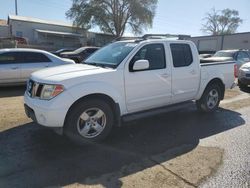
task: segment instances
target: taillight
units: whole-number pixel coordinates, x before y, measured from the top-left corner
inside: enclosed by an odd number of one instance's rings
[[[237,66],[238,65],[234,64],[234,77],[237,78],[238,76],[238,71]]]

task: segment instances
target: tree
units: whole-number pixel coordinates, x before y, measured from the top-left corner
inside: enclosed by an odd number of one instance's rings
[[[153,19],[155,14],[155,11],[158,0],[72,0],[73,2],[72,7],[66,12],[66,16],[74,21],[73,23],[78,26],[85,29],[89,29],[93,27],[98,26],[101,31],[113,34],[114,36],[119,37],[123,35],[125,30],[128,25],[132,32],[136,34],[140,34],[145,29],[152,26]]]
[[[213,34],[211,35],[227,34],[231,34],[236,32],[239,26],[243,21],[239,16],[239,12],[236,10],[226,9],[219,11],[214,10],[216,9],[212,9],[211,12],[207,13],[205,19],[204,17],[205,22],[206,23],[202,25],[202,29],[201,30],[206,33]]]

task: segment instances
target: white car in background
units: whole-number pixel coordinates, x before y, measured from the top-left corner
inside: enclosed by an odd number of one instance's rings
[[[11,49],[1,49],[0,52],[0,85],[17,85],[26,83],[27,80],[30,76],[32,72],[45,68],[59,66],[59,65],[74,64],[73,60],[61,58],[54,55],[48,52],[42,50],[32,49],[28,49],[15,48]]]
[[[250,84],[250,63],[245,63],[244,66],[243,64],[239,70],[238,80],[238,84],[241,89],[247,88]]]

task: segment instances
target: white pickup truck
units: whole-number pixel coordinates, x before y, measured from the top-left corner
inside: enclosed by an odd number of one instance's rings
[[[55,68],[51,68],[33,73],[27,84],[27,89],[25,93],[24,104],[27,116],[31,118],[39,124],[48,127],[55,128],[72,139],[82,142],[87,141],[99,141],[105,138],[114,126],[121,126],[123,121],[127,121],[172,110],[181,107],[188,101],[195,101],[199,110],[206,112],[211,112],[216,110],[220,102],[224,97],[225,89],[233,87],[235,78],[234,75],[235,62],[201,63],[199,57],[196,46],[192,42],[187,41],[160,39],[151,39],[122,41],[112,43],[100,49],[91,56],[82,64],[67,65]]]

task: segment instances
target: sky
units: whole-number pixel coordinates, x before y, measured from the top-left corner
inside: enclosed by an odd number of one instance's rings
[[[201,30],[201,25],[205,21],[201,19],[204,18],[205,14],[213,8],[217,10],[221,10],[226,8],[235,9],[239,11],[240,16],[243,20],[243,24],[238,28],[238,32],[250,32],[250,15],[249,10],[250,4],[250,0],[187,0],[158,0],[158,6],[157,4],[156,14],[153,23],[153,27],[144,32],[147,33],[158,33],[162,34],[166,33],[175,34],[186,34],[194,36],[204,35]],[[73,22],[65,17],[65,12],[71,7],[72,1],[70,0],[18,0],[18,15],[22,16],[26,16],[38,18],[43,19],[60,21],[69,22]],[[0,0],[0,19],[7,19],[8,14],[15,14],[15,0]],[[131,35],[131,33],[128,29],[125,34],[127,35]]]

